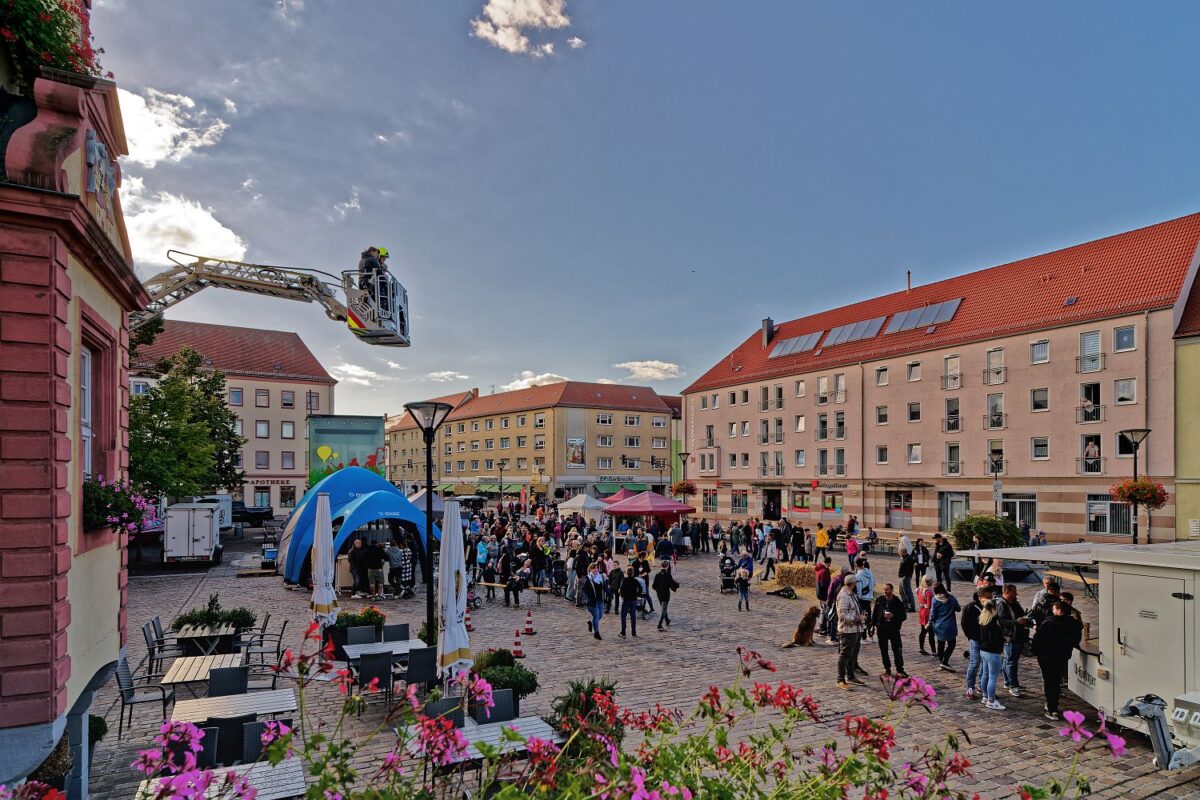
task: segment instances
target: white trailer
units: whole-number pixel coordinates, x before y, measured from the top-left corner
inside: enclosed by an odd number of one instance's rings
[[[1099,629],[1074,652],[1068,677],[1070,690],[1116,723],[1150,735],[1159,768],[1173,769],[1200,762],[1200,617],[1196,609],[1200,588],[1200,540],[1143,545],[1082,543],[959,552],[963,556],[978,555],[1016,561],[1032,561],[1098,570]]]
[[[232,495],[226,494],[213,494],[194,498],[194,502],[199,503],[207,503],[216,504],[219,516],[219,526],[221,530],[230,530],[233,526],[232,499]]]
[[[219,562],[222,549],[220,534],[220,510],[218,505],[210,502],[195,503],[178,503],[167,508],[163,538],[163,560],[167,563],[196,561]]]

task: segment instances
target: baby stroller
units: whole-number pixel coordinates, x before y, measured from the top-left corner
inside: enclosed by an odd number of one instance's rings
[[[467,590],[467,607],[478,610],[482,608],[483,603],[481,598],[477,595],[477,580],[472,577],[468,579]]]
[[[648,585],[649,581],[647,577],[638,577],[641,588],[637,603],[637,610],[643,620],[649,619],[654,612],[654,608],[651,604]]]
[[[721,580],[720,591],[723,594],[727,592],[736,592],[736,564],[733,558],[728,555],[724,555],[721,559],[719,563],[720,576]]]
[[[564,595],[568,582],[565,559],[557,558],[552,561],[551,570],[550,593],[555,596],[560,596]]]

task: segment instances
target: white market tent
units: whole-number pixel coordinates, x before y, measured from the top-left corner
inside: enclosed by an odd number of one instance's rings
[[[607,511],[608,505],[585,493],[580,493],[566,501],[558,503],[559,512],[578,513],[589,519],[598,519]]]
[[[407,500],[423,512],[425,509],[425,499],[426,489],[422,489],[407,497]],[[434,517],[443,517],[445,509],[445,501],[437,494],[433,492],[432,501],[432,509]]]

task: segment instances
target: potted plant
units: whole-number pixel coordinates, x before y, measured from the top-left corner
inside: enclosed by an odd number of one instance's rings
[[[347,641],[347,632],[349,628],[367,625],[374,626],[378,637],[386,620],[386,614],[376,606],[368,606],[359,611],[341,611],[336,618],[334,624],[325,629],[325,639],[333,643],[335,650],[335,660],[347,660],[344,648]]]
[[[130,534],[138,533],[143,529],[147,515],[153,516],[154,504],[120,481],[108,481],[103,476],[89,477],[83,481],[82,525],[85,532],[101,530],[108,528],[123,529]]]
[[[48,68],[96,77],[102,74],[96,51],[92,47],[88,12],[84,3],[38,0],[11,0],[7,5],[0,27],[0,50],[6,51],[8,58],[0,58],[11,72],[11,80],[21,94],[27,94],[43,68]]]
[[[88,718],[89,760],[89,771],[95,752],[95,747],[106,735],[108,731],[108,725],[105,719],[101,716],[93,714],[89,714]]]
[[[1157,510],[1166,505],[1168,498],[1165,488],[1162,483],[1147,477],[1140,477],[1136,479],[1126,479],[1110,488],[1110,495],[1114,501],[1133,504],[1148,510]]]
[[[518,663],[510,666],[491,666],[481,671],[480,676],[490,684],[493,690],[511,689],[513,696],[513,709],[516,716],[520,716],[520,703],[521,699],[535,693],[539,687],[537,674],[522,664]],[[474,717],[480,722],[486,722],[486,715],[472,711]]]
[[[247,608],[241,607],[230,609],[222,609],[218,594],[211,594],[205,608],[194,608],[176,617],[171,624],[171,629],[177,631],[186,626],[191,625],[205,627],[221,625],[232,625],[236,635],[223,638],[216,652],[223,653],[232,653],[233,642],[237,634],[254,627],[257,616]]]
[[[36,781],[60,790],[64,788],[66,778],[70,774],[73,764],[68,736],[64,733],[55,747],[42,763],[28,776],[30,781]]]
[[[690,480],[679,480],[672,484],[671,490],[673,495],[680,497],[687,498],[696,494],[697,490],[696,484]]]

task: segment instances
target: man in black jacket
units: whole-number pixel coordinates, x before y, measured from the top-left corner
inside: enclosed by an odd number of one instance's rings
[[[951,564],[954,557],[954,551],[949,541],[940,532],[934,535],[935,543],[933,555],[933,564],[935,572],[936,581],[942,583],[949,592],[951,588]]]
[[[672,592],[676,591],[679,587],[670,570],[670,562],[665,560],[661,563],[660,570],[653,579],[652,587],[659,601],[660,611],[660,618],[657,626],[662,632],[664,624],[670,625],[668,610]]]
[[[1051,615],[1038,624],[1032,643],[1033,651],[1038,660],[1042,674],[1045,697],[1044,715],[1048,719],[1058,719],[1059,703],[1063,681],[1072,652],[1082,638],[1082,627],[1069,612],[1066,604],[1061,601],[1054,601]]]
[[[352,546],[347,555],[347,560],[353,580],[353,591],[352,598],[356,599],[370,594],[370,590],[367,566],[366,564],[367,552],[362,537],[357,537],[354,541]]]
[[[634,574],[628,574],[622,580],[619,593],[621,598],[620,615],[621,628],[619,636],[624,639],[626,635],[626,618],[628,615],[632,636],[637,638],[636,627],[638,608],[638,598],[642,590],[642,583]]]
[[[1003,588],[1002,601],[998,606],[998,614],[1005,637],[1003,669],[1004,679],[1011,696],[1021,697],[1021,690],[1018,665],[1024,646],[1029,636],[1029,621],[1023,608],[1018,600],[1016,586],[1007,583]]]
[[[907,616],[904,602],[895,594],[893,584],[886,583],[882,595],[876,598],[872,612],[872,618],[876,632],[885,674],[892,675],[892,664],[889,655],[889,645],[894,658],[897,677],[907,677],[905,670],[902,650],[901,627]]]
[[[901,582],[901,597],[908,612],[915,613],[917,609],[912,586],[912,581],[915,565],[915,559],[911,551],[907,551],[902,554],[898,572],[898,576]]]

